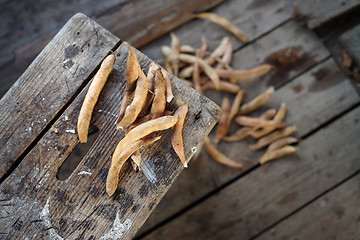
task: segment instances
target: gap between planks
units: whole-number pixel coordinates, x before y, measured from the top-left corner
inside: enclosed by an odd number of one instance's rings
[[[360,182],[360,170],[359,172],[344,182],[335,189],[332,190],[307,206],[301,211],[296,213],[285,221],[280,223],[269,231],[262,234],[256,239],[289,239],[293,236],[296,236],[300,239],[358,239],[359,234],[360,214],[358,209],[358,205]],[[302,220],[309,216],[312,217],[311,221],[303,222]]]
[[[261,237],[261,235],[272,229],[283,222],[290,218],[299,212],[304,209],[308,206],[315,202],[319,199],[338,188],[342,186],[348,182],[352,179],[356,177],[360,174],[360,170],[357,171],[341,181],[336,184],[323,192],[324,193],[319,194],[318,196],[307,202],[284,217],[277,221],[275,223],[261,231],[257,234],[250,238],[249,240],[253,240],[259,237]]]
[[[244,48],[254,43],[260,39],[264,37],[272,32],[277,29],[280,28],[293,20],[292,16],[291,18],[289,18],[280,23],[267,31],[259,35],[247,42],[242,45],[239,46],[234,49],[233,50],[233,54],[234,54]]]

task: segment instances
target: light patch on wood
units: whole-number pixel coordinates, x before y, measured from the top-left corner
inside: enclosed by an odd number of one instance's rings
[[[146,178],[152,183],[156,183],[157,181],[156,175],[154,169],[154,162],[152,161],[147,161],[143,163],[145,164],[141,164],[140,169]]]
[[[66,129],[65,131],[66,133],[70,133],[75,134],[75,129]]]
[[[108,115],[110,115],[116,118],[120,117],[119,116],[108,111],[107,111],[100,109],[97,111],[100,113],[104,113]]]
[[[126,219],[123,224],[120,222],[119,211],[118,211],[112,227],[106,234],[102,236],[99,240],[104,240],[111,239],[116,240],[122,237],[124,233],[130,229],[132,225],[132,220],[130,219]]]
[[[37,189],[41,187],[43,184],[44,183],[48,182],[48,177],[49,179],[50,174],[51,173],[47,172],[46,173],[44,176],[39,182],[36,186],[35,188]],[[45,165],[44,169],[46,167]]]
[[[49,197],[44,207],[40,213],[40,219],[43,220],[43,223],[50,237],[50,239],[57,240],[64,240],[58,233],[56,229],[52,226],[50,216],[50,212],[49,207],[50,209],[49,201],[50,203],[50,197]]]
[[[89,171],[82,171],[77,174],[78,175],[90,175],[91,177],[92,173]]]
[[[115,64],[114,64],[113,68],[120,72],[123,72],[123,70],[119,65]]]
[[[193,153],[196,152],[197,149],[196,146],[193,146],[191,149],[192,154]]]
[[[35,167],[33,171],[30,172],[28,176],[31,182],[35,182],[34,181],[35,178],[39,179],[40,175],[40,169],[37,167]]]

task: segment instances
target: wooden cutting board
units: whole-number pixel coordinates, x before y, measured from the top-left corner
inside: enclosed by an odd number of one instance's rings
[[[0,101],[0,180],[0,239],[128,239],[132,238],[184,168],[170,144],[170,130],[162,132],[162,139],[142,151],[142,167],[145,173],[134,171],[130,163],[126,163],[122,170],[119,186],[115,195],[109,199],[105,191],[105,182],[113,151],[123,135],[114,125],[120,106],[125,86],[127,53],[129,44],[122,41],[83,14],[76,14],[66,24],[40,54]],[[93,114],[91,125],[97,128],[99,133],[94,143],[71,175],[65,180],[58,180],[57,175],[59,168],[78,144],[76,125],[78,114],[90,82],[101,62],[111,50],[116,56],[116,63],[101,94]],[[218,120],[221,108],[171,75],[174,100],[169,104],[173,107],[185,101],[189,102],[189,109],[183,133],[186,157],[188,161],[198,149],[200,144]],[[146,72],[152,60],[137,51],[141,67]]]

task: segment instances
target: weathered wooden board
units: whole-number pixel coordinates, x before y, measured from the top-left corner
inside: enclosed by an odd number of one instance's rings
[[[290,19],[293,13],[293,7],[292,0],[269,0],[265,2],[257,0],[254,1],[250,0],[228,0],[211,11],[227,18],[235,25],[244,31],[249,41],[252,41],[275,28],[280,24]],[[209,49],[214,49],[220,42],[224,36],[229,36],[233,44],[235,50],[244,44],[237,39],[222,28],[215,24],[204,20],[194,20],[182,26],[174,31],[174,32],[180,39],[182,43],[189,44],[193,46],[200,47],[201,43],[201,37],[205,37],[208,43]],[[141,51],[155,60],[163,58],[160,51],[158,50],[160,45],[170,45],[170,36],[161,38],[141,49]]]
[[[269,101],[269,105],[277,104],[284,99],[291,99],[290,101],[286,101],[289,111],[286,117],[286,121],[298,127],[299,136],[309,133],[311,129],[316,129],[320,125],[340,114],[345,110],[359,102],[359,97],[356,91],[352,86],[349,80],[344,76],[342,72],[337,66],[333,59],[330,59],[317,66],[294,81],[291,82],[277,92]],[[304,114],[299,114],[301,112]]]
[[[102,27],[84,15],[78,13],[63,27],[53,40],[39,55],[8,92],[0,101],[0,178],[1,180],[16,160],[72,97],[80,87],[88,81],[90,75],[100,63],[106,54],[110,51],[118,44],[120,40]]]
[[[360,41],[360,25],[357,25],[357,26],[351,29],[342,35],[340,39],[342,43],[347,51],[355,61],[358,67],[360,67],[360,45],[359,47]]]
[[[134,172],[130,163],[124,166],[118,189],[113,198],[108,198],[105,192],[105,182],[113,151],[123,136],[121,132],[116,130],[114,122],[120,106],[125,85],[128,45],[125,41],[113,52],[117,57],[116,64],[101,94],[92,118],[92,125],[99,129],[99,135],[87,154],[69,178],[63,181],[56,178],[59,167],[78,143],[76,128],[77,117],[89,84],[80,93],[56,120],[53,125],[58,131],[48,130],[25,157],[14,171],[0,186],[0,202],[7,202],[0,205],[0,230],[2,238],[11,239],[25,238],[46,239],[102,239],[122,237],[128,239],[134,236],[136,232],[159,202],[183,167],[170,143],[170,130],[161,133],[162,139],[142,152],[142,169],[148,169],[147,177],[141,172]],[[190,106],[183,132],[186,159],[190,159],[195,150],[217,121],[221,109],[208,99],[185,85],[179,80],[171,76],[174,99],[168,107],[175,108],[186,100]],[[61,80],[59,85],[66,86],[67,76],[73,74],[67,72],[71,65],[66,65],[61,55],[52,53],[55,44],[62,54],[66,47],[75,48],[81,43],[70,42],[60,34],[44,50],[28,71],[34,75],[32,79],[24,78],[12,89],[17,95],[20,107],[29,100],[21,95],[27,94],[26,89],[16,90],[16,86],[21,87],[31,80],[36,87],[41,86],[42,81],[36,82],[43,76],[49,75]],[[64,28],[67,34],[81,35],[83,33],[95,31],[93,36],[98,42],[89,42],[97,47],[83,57],[90,60],[81,62],[73,54],[71,59],[87,66],[75,65],[78,69],[94,67],[91,72],[95,70],[111,48],[107,51],[98,49],[102,46],[101,40],[107,45],[106,37],[118,39],[83,15],[76,15]],[[50,100],[59,99],[62,93],[57,86],[53,93],[48,86],[49,91],[42,95],[40,101],[50,102],[43,111],[45,112],[56,104]],[[37,112],[35,106],[33,112],[23,116],[18,122],[30,121],[26,127],[37,124],[45,118]],[[141,67],[146,71],[152,61],[144,55],[137,51]],[[81,50],[80,46],[78,50],[65,51],[68,55]],[[52,64],[46,64],[41,55],[50,56],[45,60]],[[89,48],[88,43],[82,37],[82,44]],[[75,93],[75,83],[68,89]],[[99,58],[96,65],[91,62],[93,55],[95,60]],[[3,106],[9,106],[3,98]],[[52,99],[47,99],[51,93]]]
[[[131,238],[140,227],[168,189],[183,167],[176,154],[172,149],[170,142],[170,131],[163,132],[161,140],[142,152],[144,169],[151,169],[150,181],[140,172],[135,173],[129,163],[125,166],[120,181],[118,190],[114,197],[108,198],[105,192],[105,182],[113,151],[123,135],[116,129],[114,123],[116,115],[120,107],[126,73],[126,61],[128,48],[126,43],[122,43],[119,49],[115,51],[118,66],[114,69],[100,98],[93,116],[93,123],[99,130],[99,136],[87,154],[71,176],[66,181],[60,181],[55,177],[58,169],[71,151],[78,143],[77,135],[74,134],[78,113],[87,89],[86,87],[55,123],[54,127],[59,130],[58,134],[49,130],[22,162],[19,166],[1,186],[0,199],[8,199],[9,207],[1,206],[0,231],[13,240],[19,237],[54,238],[60,236],[65,239],[87,238],[116,237]],[[219,108],[209,100],[191,88],[187,87],[177,79],[172,77],[173,89],[175,97],[170,106],[175,107],[178,102],[188,101],[190,107],[183,133],[185,145],[185,155],[189,160],[200,143],[217,121],[219,114]],[[152,61],[138,51],[138,57],[142,68],[147,69]],[[82,174],[84,170],[88,174]]]
[[[303,19],[307,22],[307,26],[312,29],[320,26],[326,22],[347,12],[356,7],[360,6],[360,2],[357,0],[328,1],[316,0],[297,0],[294,5],[295,7],[295,16],[301,19]]]
[[[358,133],[360,129],[360,108],[358,107],[329,125],[323,128],[300,143],[300,151],[295,155],[286,157],[282,160],[258,168],[211,197],[176,218],[156,231],[148,235],[143,239],[193,239],[249,239],[283,218],[340,182],[360,170],[359,152],[360,153]],[[312,224],[309,218],[307,223]]]
[[[295,124],[299,129],[296,135],[300,137],[307,134],[351,106],[360,101],[355,91],[337,66],[332,60],[328,61],[318,67],[307,72],[276,92],[267,106],[278,107],[283,102],[287,103],[289,109],[285,122],[290,125]],[[183,172],[146,223],[141,232],[148,230],[221,186],[230,180],[240,176],[243,172],[218,165],[205,154],[201,154],[200,158],[192,162],[189,169]],[[238,60],[253,67],[267,57],[260,57],[263,48],[264,55],[272,55],[269,49],[274,49],[277,53],[276,44],[285,50],[295,46],[301,46],[305,53],[314,57],[307,60],[313,64],[311,65],[305,61],[287,68],[279,75],[272,76],[278,81],[266,78],[257,82],[256,86],[251,86],[246,101],[254,95],[272,84],[284,83],[279,76],[284,76],[285,81],[325,59],[329,54],[310,31],[290,22],[275,30],[276,34],[270,33],[252,44],[235,53],[234,66],[239,67]],[[245,166],[244,170],[251,168],[257,163],[263,151],[252,152],[246,146],[253,141],[248,140],[240,143],[219,143],[219,148],[230,157],[241,162]],[[224,95],[213,92],[204,93],[219,104]],[[305,42],[299,43],[296,36]],[[267,42],[274,42],[269,46]],[[283,36],[284,42],[280,41]],[[180,200],[179,195],[183,196]]]
[[[180,1],[176,0],[166,1],[150,0],[139,0],[131,1],[119,0],[97,1],[93,0],[75,1],[62,1],[55,4],[51,1],[45,0],[40,3],[35,0],[25,0],[21,1],[9,1],[0,3],[0,47],[0,75],[8,77],[1,80],[0,98],[25,70],[35,57],[59,30],[71,16],[78,12],[83,12],[99,23],[115,35],[133,44],[137,47],[141,46],[162,35],[191,19],[193,13],[207,10],[224,1],[225,0],[199,0],[197,1],[185,0]]]
[[[360,176],[358,173],[357,175],[315,201],[300,211],[291,216],[275,226],[270,230],[259,236],[257,239],[313,239],[325,240],[330,239],[357,239],[360,235],[360,211],[359,207],[360,191]]]

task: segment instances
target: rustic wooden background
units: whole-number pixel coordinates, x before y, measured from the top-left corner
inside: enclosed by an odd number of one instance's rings
[[[260,167],[257,161],[263,152],[251,152],[244,143],[220,144],[219,147],[231,157],[243,163],[246,168],[241,171],[230,169],[213,162],[205,153],[201,153],[199,158],[193,160],[189,168],[183,172],[138,234],[138,238],[151,239],[210,239],[328,239],[332,238],[355,239],[360,235],[359,187],[360,159],[359,122],[360,114],[358,89],[359,81],[351,74],[353,69],[344,68],[342,52],[346,49],[358,64],[358,45],[349,41],[359,33],[351,29],[360,24],[360,12],[356,1],[316,1],[323,8],[320,20],[312,1],[273,0],[267,1],[254,0],[172,1],[111,1],[99,2],[90,0],[80,2],[62,1],[55,4],[49,1],[2,1],[0,9],[1,28],[0,33],[0,74],[1,78],[0,95],[4,94],[28,66],[33,59],[70,17],[78,11],[85,13],[120,38],[133,44],[152,59],[157,60],[162,58],[159,47],[170,42],[168,31],[174,31],[183,43],[200,47],[201,36],[208,39],[210,49],[214,49],[224,35],[229,36],[222,28],[201,20],[190,20],[192,13],[208,10],[221,14],[243,29],[251,42],[243,44],[231,37],[234,48],[233,68],[248,68],[264,62],[278,53],[292,50],[297,58],[276,67],[280,69],[275,75],[267,76],[256,85],[249,88],[248,99],[272,84],[277,89],[268,105],[277,106],[284,101],[290,107],[285,122],[299,126],[297,135],[301,140],[299,153]],[[221,96],[212,92],[206,94],[219,103]]]
[[[135,172],[128,161],[123,167],[117,190],[113,196],[108,197],[105,191],[105,183],[111,157],[116,146],[123,136],[123,132],[116,130],[114,123],[119,110],[125,87],[127,58],[130,45],[115,36],[83,14],[79,13],[74,15],[43,50],[19,79],[0,101],[0,114],[2,123],[0,126],[1,152],[0,225],[1,236],[7,239],[29,238],[40,239],[66,239],[85,238],[108,239],[106,237],[132,239],[175,180],[184,168],[170,144],[171,130],[161,131],[161,139],[142,151],[141,171]],[[188,110],[183,131],[185,158],[189,161],[216,123],[221,111],[217,105],[185,84],[174,76],[170,75],[174,97],[166,108],[174,110],[186,102],[193,107]],[[102,60],[111,50],[116,57],[116,64],[110,74],[93,112],[91,126],[98,130],[98,136],[68,178],[57,179],[59,167],[67,163],[69,154],[76,146],[80,146],[76,131],[77,117],[90,82]],[[147,73],[152,60],[136,50],[141,68]]]

